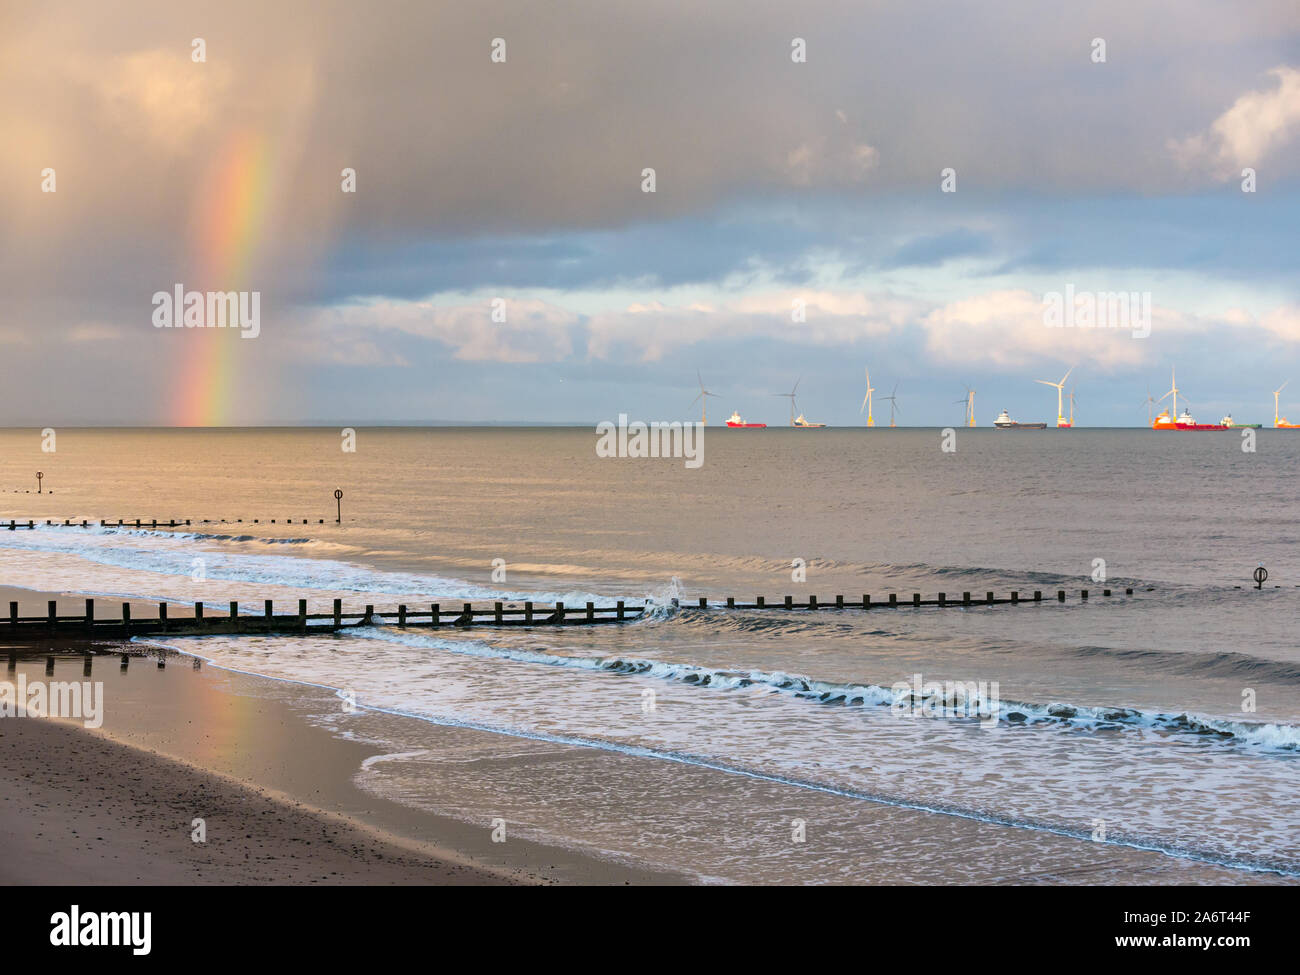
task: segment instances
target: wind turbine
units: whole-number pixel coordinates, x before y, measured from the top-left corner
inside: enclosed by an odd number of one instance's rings
[[[966,395],[963,399],[954,402],[965,405],[965,411],[964,415],[965,425],[971,427],[975,427],[974,399],[976,391],[967,386]]]
[[[1178,412],[1177,413],[1178,395],[1180,391],[1176,385],[1176,368],[1171,367],[1171,390],[1163,395],[1157,402],[1162,402],[1166,398],[1172,396],[1172,411],[1171,415],[1175,423],[1177,422]]]
[[[1148,421],[1149,425],[1153,425],[1153,416],[1152,405],[1157,402],[1151,395],[1148,383],[1147,388],[1147,395],[1146,399],[1142,405],[1148,409]]]
[[[1286,380],[1273,394],[1275,399],[1275,412],[1274,423],[1275,429],[1279,424],[1279,399],[1280,393],[1288,384],[1290,380]]]
[[[897,383],[889,397],[882,397],[882,401],[887,401],[891,403],[891,413],[890,426],[891,428],[896,427],[895,417],[896,409],[896,397]]]
[[[796,411],[796,403],[795,396],[801,377],[799,377],[790,393],[772,394],[775,396],[787,397],[791,399],[790,425],[794,426],[795,415]]]
[[[1073,428],[1074,422],[1075,391],[1077,387],[1072,387],[1071,393],[1069,395],[1070,405],[1070,424]]]
[[[869,428],[874,426],[874,421],[872,413],[872,395],[875,389],[870,385],[869,374],[869,369],[864,369],[866,377],[867,385],[866,393],[860,412],[866,411],[866,424]]]
[[[1058,391],[1058,410],[1057,427],[1065,426],[1065,419],[1063,411],[1063,390],[1065,382],[1075,367],[1071,367],[1067,372],[1060,382],[1055,382],[1043,380],[1034,380],[1038,383],[1055,387]]]
[[[697,378],[700,388],[700,393],[692,402],[691,406],[697,401],[702,401],[702,425],[707,427],[707,397],[718,395],[706,390],[703,383],[697,368]]]

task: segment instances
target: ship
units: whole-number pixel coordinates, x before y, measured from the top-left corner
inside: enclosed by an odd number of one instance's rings
[[[817,423],[808,421],[802,413],[790,423],[793,427],[804,428],[826,428],[826,423]]]
[[[1008,411],[1004,409],[994,421],[994,427],[1001,429],[1046,429],[1046,422],[1022,423],[1012,420],[1009,415]]]
[[[1152,429],[1159,430],[1180,430],[1221,431],[1229,428],[1222,423],[1212,424],[1198,424],[1186,407],[1175,421],[1168,410],[1163,411],[1156,416],[1152,423]]]
[[[734,428],[767,428],[765,423],[745,423],[738,412],[734,412],[726,422],[727,427]]]
[[[1233,420],[1231,414],[1227,414],[1221,421],[1221,425],[1225,428],[1234,429],[1258,429],[1262,425],[1258,423],[1238,423]]]

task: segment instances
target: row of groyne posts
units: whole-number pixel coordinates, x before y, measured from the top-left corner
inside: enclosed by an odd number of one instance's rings
[[[97,522],[87,519],[80,520],[68,519],[61,521],[50,519],[44,520],[43,524],[47,526],[90,528],[98,527],[103,528],[168,529],[191,527],[196,524],[245,524],[245,519],[220,519],[184,520],[170,519],[165,521],[157,519],[138,519],[103,519]],[[12,531],[19,530],[34,530],[39,522],[35,519],[21,520],[11,519],[7,523],[0,519],[0,529]],[[309,524],[309,519],[283,519],[284,524]],[[260,523],[260,519],[249,519],[248,523],[256,524]],[[277,524],[277,519],[267,519],[268,524]],[[325,519],[318,519],[317,524],[325,524]]]
[[[100,519],[97,526],[93,519],[64,519],[60,522],[56,519],[44,519],[45,526],[54,526],[87,528],[98,527],[102,528],[171,529],[190,527],[196,524],[244,524],[246,519],[166,519],[120,519]],[[11,519],[7,525],[0,519],[0,528],[12,531],[21,529],[34,530],[40,521],[36,519]],[[332,496],[336,503],[336,523],[342,524],[341,503],[344,493],[341,489],[334,489]],[[283,519],[283,524],[309,524],[310,519]],[[260,524],[261,519],[249,519],[247,523]],[[325,519],[317,518],[316,524],[325,524]],[[278,519],[267,519],[267,523],[276,524]],[[37,472],[38,483],[43,476],[42,472]]]
[[[116,639],[150,635],[193,636],[263,633],[292,635],[331,633],[350,627],[386,625],[401,627],[543,626],[615,624],[637,620],[656,607],[653,602],[629,606],[623,599],[610,606],[597,606],[588,600],[583,607],[568,607],[562,602],[540,606],[531,601],[508,605],[498,600],[489,608],[478,608],[466,601],[458,611],[432,602],[426,610],[399,604],[394,611],[376,612],[373,604],[366,604],[363,612],[344,612],[341,598],[334,599],[331,613],[308,613],[307,599],[299,599],[296,614],[275,614],[272,599],[263,600],[263,613],[250,613],[232,600],[225,615],[206,615],[204,602],[193,603],[192,615],[170,617],[167,602],[156,603],[157,614],[152,618],[133,617],[131,602],[121,602],[118,616],[103,617],[96,615],[94,599],[87,598],[84,614],[59,616],[57,601],[49,599],[45,616],[20,616],[18,601],[10,601],[8,617],[0,623],[0,639],[42,642],[53,636]],[[819,601],[815,595],[796,601],[792,595],[773,602],[760,595],[752,602],[739,602],[733,597],[713,601],[701,596],[696,604],[699,609],[802,611],[837,610],[874,610],[931,607],[972,607],[1044,602],[1043,592],[1035,590],[1030,598],[1022,598],[1017,590],[1002,598],[988,591],[982,600],[965,591],[958,601],[940,592],[936,599],[926,599],[918,592],[903,600],[895,593],[880,601],[865,593],[858,601],[838,594],[832,601]],[[680,598],[663,605],[675,610],[683,608]],[[1056,602],[1066,602],[1066,590],[1057,590]],[[1090,591],[1082,589],[1079,598],[1087,601]],[[1104,588],[1102,596],[1110,597],[1113,591]]]

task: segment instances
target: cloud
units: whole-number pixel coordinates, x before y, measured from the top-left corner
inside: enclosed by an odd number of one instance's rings
[[[1300,306],[1293,305],[1280,307],[1266,314],[1261,318],[1260,325],[1270,336],[1289,344],[1300,344]]]
[[[112,325],[99,322],[85,322],[73,327],[67,335],[67,341],[73,343],[100,342],[121,340],[124,336],[123,330]]]
[[[1239,177],[1241,167],[1257,167],[1276,149],[1285,144],[1300,130],[1300,70],[1282,65],[1267,72],[1277,83],[1273,89],[1250,91],[1238,97],[1231,107],[1216,119],[1207,131],[1168,144],[1174,156],[1184,168],[1206,170],[1222,181]]]
[[[575,314],[539,300],[484,299],[480,305],[441,306],[428,302],[377,301],[342,305],[318,310],[310,315],[305,331],[312,338],[301,343],[303,351],[317,350],[327,361],[361,366],[374,364],[401,365],[407,360],[392,352],[385,357],[376,343],[386,334],[434,341],[450,349],[458,360],[506,363],[530,363],[562,360],[573,352],[569,329],[578,321]],[[493,300],[498,300],[506,321],[493,322]]]

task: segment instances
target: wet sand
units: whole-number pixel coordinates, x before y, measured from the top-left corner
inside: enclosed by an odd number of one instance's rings
[[[0,883],[8,885],[383,884],[492,885],[535,881],[529,874],[490,871],[398,846],[338,817],[329,817],[307,807],[55,721],[28,717],[0,722],[0,776],[7,784],[0,802],[0,830],[5,836],[5,855],[0,860]],[[204,819],[204,842],[194,841],[194,818]]]

